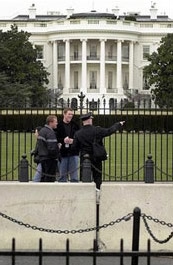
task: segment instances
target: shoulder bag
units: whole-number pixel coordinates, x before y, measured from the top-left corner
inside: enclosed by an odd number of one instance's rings
[[[96,127],[93,143],[92,145],[93,149],[93,156],[94,160],[101,161],[103,161],[107,160],[107,153],[105,148],[103,144],[100,144],[97,140],[97,129]]]

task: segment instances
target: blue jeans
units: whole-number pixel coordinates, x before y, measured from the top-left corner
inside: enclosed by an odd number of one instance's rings
[[[78,182],[78,161],[79,157],[77,156],[69,156],[67,157],[63,157],[61,158],[61,162],[59,164],[59,172],[60,176],[58,180],[60,182],[67,182],[68,180],[68,176],[70,176],[70,181],[73,182]]]
[[[36,182],[40,182],[42,174],[42,169],[41,164],[40,162],[37,166],[35,174],[33,178],[33,181]]]

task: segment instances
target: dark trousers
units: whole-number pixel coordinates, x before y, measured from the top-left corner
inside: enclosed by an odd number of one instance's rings
[[[91,167],[92,171],[93,179],[96,185],[96,188],[99,189],[100,189],[100,187],[102,183],[102,161],[91,161],[92,165]]]
[[[41,183],[42,182],[55,182],[56,178],[57,166],[57,160],[53,159],[48,159],[50,160],[45,160],[41,161],[42,171]]]
[[[81,173],[81,177],[82,181],[84,179],[85,181],[83,182],[89,182],[93,179],[94,183],[95,182],[97,190],[98,188],[99,190],[102,183],[102,161],[96,161],[90,158],[88,154],[87,154],[85,155],[81,157],[81,167],[82,165]],[[87,155],[87,158],[86,157],[86,156]],[[87,160],[87,164],[86,162]]]

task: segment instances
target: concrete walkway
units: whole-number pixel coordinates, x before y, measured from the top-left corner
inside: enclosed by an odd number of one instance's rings
[[[17,265],[39,265],[39,258],[37,257],[17,257],[14,264]],[[69,265],[93,265],[93,258],[89,257],[71,257],[70,260]],[[120,259],[117,257],[101,257],[97,258],[96,263],[98,265],[120,265]],[[66,265],[66,259],[63,257],[44,257],[43,260],[42,264],[45,265]],[[158,257],[154,258],[151,258],[151,262],[150,265],[173,265],[173,259],[168,257],[162,257],[156,258]],[[5,265],[12,265],[12,258],[8,257],[2,257],[1,255],[0,260],[0,264]],[[138,265],[147,265],[147,258],[139,258]],[[128,257],[123,259],[123,265],[131,265],[131,258]]]

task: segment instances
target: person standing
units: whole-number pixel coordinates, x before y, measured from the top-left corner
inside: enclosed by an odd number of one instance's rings
[[[38,143],[37,139],[40,131],[42,128],[43,127],[39,126],[35,128],[35,133],[34,133],[36,138],[36,142],[35,149],[31,151],[31,155],[34,156],[34,161],[37,165],[36,171],[34,176],[33,179],[34,182],[40,182],[42,173],[42,170],[40,160],[38,153]]]
[[[70,181],[73,182],[78,182],[78,168],[79,154],[78,150],[74,149],[72,150],[71,146],[73,142],[73,139],[75,132],[79,130],[79,126],[72,120],[74,113],[72,109],[70,108],[65,108],[63,111],[63,120],[58,123],[57,130],[56,129],[58,143],[62,144],[61,145],[60,152],[61,157],[59,165],[59,176],[60,174],[58,181],[61,182],[67,182],[68,180],[68,176],[70,177]]]
[[[102,182],[102,161],[95,159],[93,155],[93,148],[92,146],[95,138],[99,144],[100,142],[100,145],[103,145],[103,138],[112,134],[117,130],[118,130],[123,126],[124,122],[125,121],[121,121],[114,124],[110,127],[108,128],[104,128],[97,126],[93,126],[93,117],[91,112],[81,116],[80,118],[82,121],[83,125],[81,129],[75,133],[74,138],[73,145],[72,147],[79,150],[80,152],[81,160],[81,164],[83,168],[83,163],[85,159],[85,156],[89,157],[90,160],[92,165],[91,170],[93,179],[96,185],[96,189],[100,190],[100,189]]]
[[[57,117],[53,115],[49,115],[46,119],[46,123],[44,127],[40,130],[39,135],[37,139],[38,143],[38,153],[41,164],[42,169],[42,173],[41,182],[53,182],[56,180],[57,164],[57,160],[59,157],[59,150],[56,135],[54,129],[56,129],[58,124]]]

